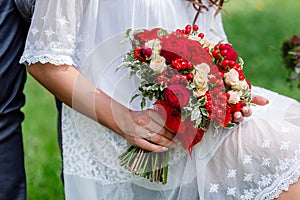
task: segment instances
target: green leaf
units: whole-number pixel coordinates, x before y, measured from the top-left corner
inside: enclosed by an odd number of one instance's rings
[[[146,99],[143,97],[140,104],[142,109],[144,109],[146,105]]]
[[[132,97],[130,101],[131,104],[133,100],[139,96],[140,96],[140,94],[136,94],[133,96]]]
[[[128,28],[130,29],[127,29],[125,33],[127,37],[129,37],[132,30],[133,29]]]

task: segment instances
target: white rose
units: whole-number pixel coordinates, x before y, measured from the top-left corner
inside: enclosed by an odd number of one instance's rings
[[[202,64],[199,64],[195,66],[195,70],[199,73],[206,74],[206,75],[210,72],[210,68],[208,64],[204,63],[200,63]]]
[[[242,80],[244,81],[239,81],[238,84],[232,86],[233,89],[242,90],[247,90],[249,87],[246,81],[247,80]]]
[[[208,87],[202,87],[204,88],[200,88],[194,91],[194,95],[197,99],[198,98],[202,96],[205,95],[206,91],[207,93]]]
[[[228,93],[230,96],[228,100],[228,103],[235,104],[239,102],[240,101],[240,97],[242,94],[242,92],[240,91],[234,91],[230,90],[232,91],[228,91]]]
[[[161,49],[160,40],[156,39],[152,39],[154,40],[147,41],[145,44],[145,47],[151,48],[152,49],[152,53],[157,54],[155,55],[159,54],[159,53]]]
[[[154,72],[158,73],[158,74],[164,71],[167,67],[165,58],[161,56],[157,55],[153,57],[152,58],[150,62],[149,66],[153,71],[154,69]]]
[[[208,89],[208,79],[207,74],[201,73],[200,74],[197,70],[196,73],[194,75],[194,79],[193,79],[196,86],[197,86],[197,90],[195,92],[195,96],[198,97],[199,97],[205,94],[205,93]]]
[[[231,69],[230,71],[224,74],[225,79],[225,83],[231,86],[237,85],[239,82],[239,74],[235,69]]]

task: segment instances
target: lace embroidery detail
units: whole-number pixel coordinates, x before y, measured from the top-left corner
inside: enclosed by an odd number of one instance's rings
[[[58,66],[59,65],[63,65],[65,64],[70,65],[74,65],[74,63],[70,56],[60,56],[62,55],[54,56],[53,54],[49,55],[45,54],[41,55],[31,54],[27,54],[29,55],[23,55],[20,61],[20,63],[33,64],[39,62],[43,63],[41,64],[50,63]]]
[[[260,193],[259,198],[256,199],[271,200],[277,198],[278,198],[282,191],[288,191],[288,187],[293,184],[297,182],[300,176],[300,164],[298,161],[298,164],[291,168],[290,171],[293,172],[291,175],[286,178],[283,176],[280,177],[272,184],[275,185],[274,189],[273,189],[269,192],[264,191]]]

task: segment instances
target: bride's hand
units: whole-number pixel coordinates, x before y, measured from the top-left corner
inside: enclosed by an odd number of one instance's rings
[[[252,115],[252,111],[250,107],[249,106],[245,106],[243,107],[241,112],[238,112],[234,113],[234,122],[241,122],[243,119],[243,117],[248,117]],[[257,95],[252,94],[252,98],[251,103],[258,105],[263,106],[269,103],[268,99],[265,98],[265,97]]]
[[[127,134],[124,135],[125,139],[135,146],[146,150],[154,152],[158,152],[167,151],[170,146],[172,147],[176,145],[172,140],[174,136],[171,132],[164,128],[164,121],[159,114],[152,110],[146,110],[144,111],[130,111],[131,123],[132,121],[131,127],[127,131],[123,131]]]

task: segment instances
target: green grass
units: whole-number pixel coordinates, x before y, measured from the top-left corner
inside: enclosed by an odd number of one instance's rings
[[[252,84],[263,87],[300,100],[300,90],[297,89],[295,82],[291,84],[286,82],[288,75],[283,63],[283,60],[281,56],[281,47],[282,43],[286,38],[291,36],[295,33],[300,33],[300,16],[299,11],[300,5],[300,1],[294,0],[278,1],[280,0],[231,0],[226,5],[227,13],[223,13],[224,24],[229,40],[237,50],[245,62],[245,69],[246,75],[250,80]]]
[[[300,5],[300,0],[232,0],[224,5],[227,12],[223,14],[225,28],[229,39],[245,62],[245,67],[246,75],[254,85],[261,86],[300,100],[300,90],[295,87],[295,84],[288,84],[286,81],[287,74],[281,56],[280,48],[283,41],[288,37],[296,33],[300,33],[300,15],[299,11]],[[26,86],[25,91],[27,98],[27,102],[23,110],[25,112],[26,118],[23,124],[25,152],[25,158],[28,186],[28,200],[62,200],[64,196],[62,184],[60,180],[60,175],[61,163],[57,140],[56,123],[56,112],[54,98],[50,94],[31,78],[29,76]]]
[[[23,124],[23,134],[25,150],[25,162],[27,177],[27,182],[28,200],[62,200],[64,199],[62,183],[60,179],[60,173],[61,163],[60,152],[58,147],[56,125],[57,113],[55,107],[55,101],[53,96],[28,75],[28,78],[25,89],[26,99],[26,104],[23,110],[25,114],[25,120]]]

